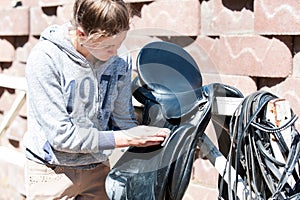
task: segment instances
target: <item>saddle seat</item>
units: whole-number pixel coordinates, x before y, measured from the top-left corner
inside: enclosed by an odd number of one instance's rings
[[[144,88],[148,93],[146,97],[162,106],[162,112],[167,119],[175,118],[179,118],[188,113],[196,107],[202,99],[202,76],[196,63],[192,57],[181,47],[172,43],[164,42],[153,42],[143,47],[140,52],[137,58],[138,68],[137,66],[139,80],[135,82],[137,87],[132,88],[134,93],[138,89],[142,90]],[[144,101],[138,97],[140,101]],[[146,93],[142,92],[144,96]]]

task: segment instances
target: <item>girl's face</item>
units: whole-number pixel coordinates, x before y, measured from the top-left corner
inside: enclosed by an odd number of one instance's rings
[[[87,53],[86,57],[90,54],[94,56],[96,58],[102,61],[106,61],[111,57],[117,55],[117,51],[120,47],[123,41],[125,40],[127,32],[125,31],[124,31],[114,36],[108,37],[99,37],[95,39],[93,37],[82,43],[83,47],[85,47],[88,53]]]

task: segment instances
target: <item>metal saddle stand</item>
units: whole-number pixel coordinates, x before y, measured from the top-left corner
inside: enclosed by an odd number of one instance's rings
[[[247,182],[247,175],[243,167],[237,167],[234,162],[229,162],[239,157],[235,155],[244,155],[244,152],[235,151],[232,139],[232,128],[234,116],[239,116],[242,109],[238,108],[233,117],[233,110],[230,114],[220,111],[224,108],[219,106],[219,102],[228,99],[232,101],[238,100],[238,106],[244,99],[242,93],[235,88],[219,83],[214,83],[207,85],[202,85],[202,76],[196,63],[193,59],[182,47],[166,42],[153,42],[143,47],[139,53],[137,63],[138,77],[132,82],[133,95],[143,106],[141,124],[170,128],[172,132],[162,145],[143,148],[129,147],[112,168],[106,180],[107,194],[111,200],[181,200],[189,183],[196,148],[200,148],[201,154],[205,154],[220,174],[220,199],[248,199],[256,196],[252,190],[251,183]],[[219,149],[212,143],[205,133],[206,127],[210,121],[214,125],[217,135]]]

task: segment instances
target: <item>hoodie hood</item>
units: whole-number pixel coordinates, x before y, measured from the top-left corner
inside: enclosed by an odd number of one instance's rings
[[[76,50],[72,43],[69,33],[72,27],[71,23],[66,23],[68,24],[60,25],[53,25],[45,29],[41,34],[40,41],[46,40],[54,44],[55,45],[64,52],[75,62],[80,63],[85,63],[86,59]]]

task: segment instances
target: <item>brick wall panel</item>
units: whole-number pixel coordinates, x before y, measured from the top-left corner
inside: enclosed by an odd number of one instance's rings
[[[5,133],[5,136],[9,139],[17,141],[21,141],[27,129],[27,122],[26,118],[23,118],[19,116],[16,116],[16,117],[10,126]]]
[[[1,0],[0,3],[0,7],[11,7],[12,5],[12,1],[10,0]]]
[[[72,3],[75,1],[73,0],[50,0],[52,1],[48,0],[28,0],[26,1],[22,1],[22,5],[24,6],[33,7],[54,7],[63,5]]]
[[[24,35],[28,35],[29,31],[29,9],[25,7],[11,8],[0,7],[0,36],[13,36]]]
[[[295,36],[293,42],[294,42],[294,46],[293,53],[294,51],[293,64],[293,72],[292,76],[296,78],[300,78],[300,38],[299,36]]]
[[[244,7],[240,10],[232,10],[229,8],[225,7],[223,1],[219,0],[215,0],[213,1],[203,1],[201,5],[201,34],[206,35],[210,35],[233,34],[246,34],[253,33],[254,29],[254,16],[253,11]],[[241,2],[245,5],[245,0]]]
[[[187,0],[183,1],[177,0],[164,0],[162,1],[156,1],[148,5],[144,5],[141,11],[141,17],[135,16],[132,20],[132,29],[148,29],[148,34],[159,35],[189,35],[194,36],[199,34],[200,30],[200,2],[197,0]]]
[[[26,61],[29,55],[31,50],[38,41],[38,39],[32,36],[29,36],[27,41],[26,42],[23,46],[20,46],[16,48],[16,56],[15,61],[26,63]]]
[[[54,22],[54,23],[58,24],[62,24],[68,22],[72,19],[73,9],[73,4],[67,3],[69,4],[62,5],[64,6],[59,6],[57,9],[57,17]]]
[[[198,36],[196,40],[185,48],[186,51],[193,57],[196,62],[198,66],[198,67],[202,73],[209,73],[218,74],[219,72],[217,68],[217,63],[215,63],[211,56],[212,52],[214,49],[219,40],[204,36]]]
[[[156,1],[154,0],[124,0],[124,2],[129,3],[144,3]]]
[[[39,6],[39,0],[28,0],[26,1],[22,1],[22,6],[29,7],[34,7]]]
[[[300,33],[300,23],[299,19],[300,15],[300,5],[298,1],[292,0],[275,0],[277,1],[269,0],[255,0],[254,3],[254,11],[255,21],[254,26],[255,28],[255,32],[259,34],[272,35],[276,34],[281,35],[294,35]]]
[[[293,61],[293,72],[292,76],[296,78],[300,78],[300,53],[298,53],[294,56]]]
[[[286,77],[290,75],[292,68],[292,55],[286,44],[275,38],[269,39],[264,37],[258,36],[221,36],[218,42],[210,52],[210,56],[213,61],[217,66],[218,71],[223,74],[242,75],[248,76],[269,77]]]
[[[10,108],[12,104],[12,103],[16,97],[16,94],[14,94],[14,90],[8,89],[10,90],[4,89],[2,94],[1,90],[2,92],[2,88],[0,88],[0,112],[4,112],[4,113],[8,111]]]
[[[288,45],[277,38],[267,38],[265,37],[252,35],[248,36],[244,36],[220,36],[220,38],[198,37],[194,44],[190,45],[189,51],[193,56],[202,72],[207,73],[215,73],[231,75],[253,76],[264,77],[286,77],[290,75],[292,70],[292,55]],[[293,40],[290,36],[289,40]]]
[[[31,7],[30,10],[30,35],[40,35],[43,30],[50,25],[53,24],[56,19],[57,16],[55,15],[48,15],[45,13],[43,11],[42,7]],[[53,8],[51,9],[55,9],[57,8]]]
[[[25,75],[25,64],[23,63],[17,62],[15,61],[11,63],[10,62],[10,66],[4,69],[3,69],[2,73],[8,75],[15,76],[24,77]]]
[[[220,83],[228,85],[234,87],[240,91],[245,96],[249,95],[249,94],[254,92],[258,90],[257,89],[256,82],[251,78],[247,76],[227,75],[222,74],[218,74],[202,73],[203,80],[203,84],[216,83]]]
[[[14,58],[15,53],[15,49],[12,43],[13,38],[11,37],[0,37],[0,62],[12,62]]]
[[[44,7],[50,7],[62,5],[70,3],[73,3],[73,0],[50,0],[52,1],[46,0],[39,0],[39,6]]]

